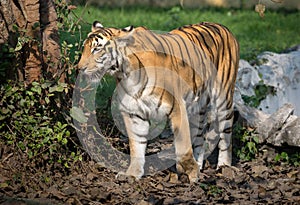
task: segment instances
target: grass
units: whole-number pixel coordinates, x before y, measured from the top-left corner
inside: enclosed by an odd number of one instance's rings
[[[93,21],[98,20],[106,27],[117,27],[121,28],[129,25],[140,26],[145,26],[152,30],[168,31],[182,25],[195,23],[203,21],[207,21],[220,23],[226,26],[232,31],[239,41],[241,50],[241,58],[249,60],[253,59],[259,54],[264,51],[269,51],[280,52],[290,47],[300,44],[300,29],[299,25],[300,15],[300,11],[293,11],[289,12],[283,11],[266,11],[264,18],[260,18],[258,14],[253,10],[225,9],[217,9],[213,8],[205,9],[183,9],[179,7],[175,7],[166,9],[143,7],[115,8],[104,8],[88,7],[85,9],[79,6],[77,10],[75,10],[75,14],[82,17],[82,23],[83,39],[90,30],[91,25]]]

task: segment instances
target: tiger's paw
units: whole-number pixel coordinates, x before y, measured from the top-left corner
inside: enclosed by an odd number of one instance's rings
[[[222,150],[223,149],[219,149],[218,161],[217,168],[218,169],[223,166],[231,166],[232,162],[232,150],[231,145],[229,148]]]
[[[192,159],[184,161],[185,162],[178,162],[176,165],[176,167],[178,174],[186,174],[188,177],[190,183],[194,183],[198,181],[199,171],[199,167],[196,161],[192,158]]]
[[[136,181],[138,180],[143,176],[144,172],[143,167],[139,166],[135,165],[137,164],[132,163],[128,168],[126,172],[119,172],[116,177],[118,179],[122,181],[132,181],[132,180]]]
[[[123,182],[133,183],[139,180],[141,178],[134,177],[136,176],[129,175],[124,172],[119,172],[116,176],[115,178],[120,181]]]

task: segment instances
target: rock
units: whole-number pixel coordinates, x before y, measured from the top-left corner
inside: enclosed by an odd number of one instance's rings
[[[282,145],[285,141],[288,145],[295,146],[300,146],[300,118],[293,118],[293,120],[290,120],[282,129],[271,143],[277,145]],[[269,139],[272,140],[273,138]]]
[[[292,146],[300,146],[300,117],[300,50],[298,45],[297,50],[293,48],[292,52],[279,54],[270,52],[265,52],[258,56],[256,62],[257,65],[252,66],[251,64],[244,60],[240,60],[239,68],[234,99],[235,109],[238,113],[247,126],[254,128],[258,134],[260,143],[267,142],[277,146],[280,146],[285,143]],[[242,96],[252,97],[257,99],[262,96],[256,96],[256,90],[258,85],[264,85],[274,88],[275,94],[267,94],[265,99],[262,100],[257,108],[251,107],[245,104]]]
[[[245,60],[241,59],[239,62],[239,67],[238,74],[236,82],[236,86],[239,88],[240,93],[244,95],[251,96],[255,95],[254,88],[256,84],[258,84],[261,79],[258,74],[257,70],[252,66]]]
[[[259,134],[260,132],[259,139],[260,144],[266,140],[269,141],[268,139],[269,137],[274,135],[279,129],[280,131],[283,126],[284,128],[284,124],[290,116],[294,110],[293,106],[290,104],[285,104],[285,105],[281,107],[281,108],[268,118],[258,125],[257,129],[256,130]],[[277,142],[275,142],[277,145],[278,141],[279,140],[274,140]]]
[[[244,60],[240,60],[239,68],[236,85],[241,95],[248,96],[255,96],[255,86],[260,84],[262,81],[264,85],[269,86],[274,88],[275,95],[267,95],[266,99],[262,100],[258,108],[269,115],[273,113],[286,103],[291,103],[295,108],[295,114],[299,116],[300,114],[300,107],[298,103],[300,99],[300,50],[292,51],[293,52],[280,54],[269,52],[265,52],[258,56],[256,61],[258,65],[251,66],[248,62]]]

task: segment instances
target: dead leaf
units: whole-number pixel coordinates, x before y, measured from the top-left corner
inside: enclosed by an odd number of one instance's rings
[[[98,175],[91,172],[87,174],[87,179],[89,180],[93,180],[99,177],[98,176]]]
[[[4,188],[8,187],[8,183],[4,182],[2,183],[0,183],[0,188]]]
[[[139,205],[151,205],[153,203],[150,203],[144,200],[141,200],[141,201],[136,204]]]
[[[229,179],[232,180],[234,179],[236,175],[234,170],[230,167],[222,167],[222,174],[224,177]]]
[[[291,178],[295,178],[299,171],[297,170],[293,170],[295,171],[292,171],[288,173],[287,174],[288,177]]]
[[[178,183],[178,177],[177,173],[171,172],[170,173],[169,178],[169,182],[172,183]]]
[[[266,197],[266,191],[265,187],[259,185],[258,188],[258,197],[262,199]]]
[[[155,188],[159,190],[164,190],[164,186],[162,184],[158,184]]]
[[[265,5],[264,4],[260,4],[260,3],[255,6],[255,11],[259,13],[260,17],[262,17],[263,19],[265,10]]]
[[[53,186],[51,187],[46,191],[50,193],[51,193],[52,196],[56,198],[62,200],[63,198],[63,200],[67,198],[65,194],[58,190],[56,187]]]
[[[262,176],[263,173],[269,170],[268,167],[267,167],[263,165],[256,165],[258,166],[253,166],[252,169],[253,174],[255,177]]]
[[[67,187],[63,189],[64,193],[65,194],[69,196],[69,195],[73,195],[77,193],[77,189],[73,186],[68,186],[70,187]]]

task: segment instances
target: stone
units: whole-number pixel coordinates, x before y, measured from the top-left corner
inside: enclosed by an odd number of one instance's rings
[[[285,53],[279,53],[265,52],[259,55],[255,61],[256,65],[252,65],[248,62],[242,59],[240,60],[237,78],[234,98],[235,110],[238,111],[240,118],[245,122],[247,126],[254,128],[258,134],[260,143],[266,142],[278,146],[285,144],[285,143],[292,146],[300,146],[300,89],[300,46],[297,46]],[[264,85],[273,88],[274,93],[267,93],[265,99],[262,100],[257,108],[251,107],[245,104],[243,97],[245,96],[257,98],[255,89],[259,86]]]

